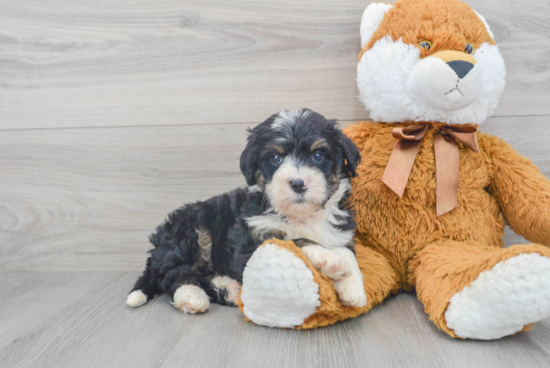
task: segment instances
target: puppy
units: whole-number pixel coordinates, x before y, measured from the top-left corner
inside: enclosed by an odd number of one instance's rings
[[[127,298],[127,304],[132,307],[141,306],[157,294],[165,293],[171,296],[173,305],[186,313],[206,312],[211,301],[227,305],[235,305],[247,262],[259,245],[271,238],[291,240],[300,247],[316,268],[333,280],[342,303],[351,306],[365,306],[366,300],[361,273],[354,255],[354,233],[355,225],[348,203],[351,176],[355,176],[360,157],[357,148],[339,129],[335,120],[326,120],[323,116],[308,109],[282,111],[250,130],[247,145],[241,156],[240,167],[248,186],[204,201],[185,205],[171,213],[149,238],[153,246],[144,271]]]

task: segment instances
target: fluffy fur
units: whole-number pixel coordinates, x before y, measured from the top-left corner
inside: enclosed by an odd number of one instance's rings
[[[247,146],[242,154],[240,166],[249,186],[200,202],[188,204],[174,211],[149,239],[153,245],[145,270],[128,297],[127,304],[132,307],[141,306],[157,294],[165,293],[171,296],[173,305],[186,313],[200,313],[207,310],[211,301],[222,304],[235,305],[238,295],[245,265],[258,246],[266,239],[275,238],[293,240],[305,248],[321,245],[330,249],[344,247],[349,254],[342,256],[335,252],[329,257],[354,263],[355,274],[348,273],[340,278],[342,295],[347,304],[362,304],[363,286],[357,279],[360,275],[353,253],[353,237],[355,226],[348,201],[351,188],[350,180],[359,162],[359,153],[352,141],[341,133],[335,120],[329,120],[310,110],[283,111],[274,115],[250,131]]]
[[[352,184],[351,202],[355,210],[356,232],[356,257],[363,277],[368,304],[360,309],[343,306],[338,299],[332,280],[322,275],[309,263],[301,250],[288,242],[277,242],[270,254],[293,252],[296,262],[305,262],[319,288],[319,307],[294,328],[316,328],[365,313],[392,293],[415,290],[434,324],[452,337],[490,339],[529,329],[531,324],[550,314],[550,263],[550,183],[532,163],[496,137],[478,133],[479,154],[459,144],[458,207],[443,216],[436,215],[436,177],[433,144],[434,136],[452,118],[454,123],[481,123],[496,103],[503,83],[488,88],[480,95],[488,103],[472,102],[473,107],[450,112],[423,110],[423,115],[418,115],[412,97],[406,95],[408,71],[428,56],[415,45],[421,40],[430,40],[433,51],[449,50],[458,51],[469,40],[483,56],[477,59],[476,67],[481,65],[489,71],[503,65],[485,22],[465,4],[455,0],[399,0],[383,17],[379,27],[363,50],[362,62],[370,64],[364,74],[358,74],[360,88],[368,89],[368,96],[383,122],[363,122],[343,130],[360,149],[362,160]],[[421,144],[402,199],[389,189],[381,180],[394,145],[393,128],[414,124],[405,120],[427,119],[429,128]],[[255,298],[245,278],[243,285],[244,309],[254,302],[254,323],[267,303],[276,303],[269,297]],[[307,301],[296,291],[295,282],[291,277],[277,287],[289,292],[276,297],[298,305]],[[535,243],[502,248],[505,222],[517,233]],[[275,262],[266,270],[275,279],[282,266]],[[249,277],[259,278],[261,270],[257,268]],[[278,309],[277,315],[284,319],[285,309]]]

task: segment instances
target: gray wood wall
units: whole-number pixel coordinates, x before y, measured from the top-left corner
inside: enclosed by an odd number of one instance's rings
[[[0,5],[0,271],[139,271],[146,257],[147,236],[169,211],[185,202],[203,199],[243,184],[237,161],[245,142],[245,130],[279,110],[308,107],[342,121],[342,125],[369,117],[357,98],[355,79],[361,13],[370,1],[314,0],[284,1],[112,0],[85,2],[66,0],[1,0]],[[523,2],[512,0],[468,0],[488,20],[508,67],[507,86],[496,114],[481,129],[506,139],[550,176],[550,6],[547,0]],[[509,233],[507,243],[526,242]]]

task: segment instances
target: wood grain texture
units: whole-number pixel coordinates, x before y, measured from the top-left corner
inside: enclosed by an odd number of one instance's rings
[[[359,318],[314,331],[270,329],[246,323],[238,310],[215,305],[204,316],[185,315],[173,308],[163,296],[134,311],[123,303],[145,262],[148,235],[169,211],[186,202],[204,199],[244,184],[237,162],[245,143],[245,130],[281,109],[309,107],[346,124],[369,116],[356,97],[355,70],[359,48],[359,21],[369,0],[230,0],[100,0],[81,2],[65,0],[0,1],[0,367],[343,367],[547,367],[550,363],[550,319],[542,321],[529,332],[491,342],[453,340],[434,327],[414,294],[401,293]],[[550,117],[550,10],[547,1],[467,0],[490,23],[508,68],[507,86],[495,118],[490,119],[481,129],[506,139],[522,154],[532,159],[550,178],[549,131],[546,124]],[[527,242],[507,229],[506,245]]]
[[[1,295],[0,315],[0,361],[3,367],[173,367],[286,367],[290,368],[359,367],[544,367],[550,360],[550,320],[545,320],[534,327],[532,331],[494,341],[455,340],[435,328],[424,312],[414,293],[400,293],[361,317],[317,330],[298,331],[260,327],[245,321],[238,309],[214,305],[205,315],[186,315],[173,308],[166,297],[160,297],[137,310],[125,306],[126,295],[138,273],[35,273],[0,274]],[[33,296],[38,297],[40,302],[33,302]]]
[[[169,212],[186,202],[204,199],[245,184],[238,168],[238,159],[245,142],[247,124],[236,125],[194,126],[52,130],[7,131],[0,138],[0,254],[0,270],[91,270],[95,269],[115,271],[134,270],[142,266],[149,246],[147,237]]]
[[[86,2],[30,0],[3,0],[0,7],[0,129],[201,124],[257,122],[269,113],[285,109],[309,107],[332,117],[352,120],[363,119],[369,116],[358,100],[355,80],[361,14],[370,1],[312,0],[288,1],[228,0],[174,0],[142,1],[126,0]],[[469,0],[470,4],[484,15],[492,27],[508,67],[507,85],[496,116],[550,115],[550,63],[550,10],[546,0],[534,0],[526,4],[513,0]]]
[[[223,124],[203,126],[128,127],[112,128],[26,130],[5,131],[0,136],[0,250],[0,271],[138,271],[143,267],[149,245],[147,237],[169,212],[186,202],[205,199],[245,184],[237,164],[245,142],[247,124]],[[546,129],[546,117],[523,117],[519,118],[493,118],[481,129],[502,137],[538,165],[546,176],[550,178],[550,157],[546,143],[550,140],[550,130]],[[508,231],[507,244],[525,243],[524,239]]]

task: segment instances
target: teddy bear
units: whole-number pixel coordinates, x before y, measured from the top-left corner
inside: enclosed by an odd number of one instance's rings
[[[245,268],[240,304],[246,318],[257,324],[273,327],[309,329],[328,325],[365,313],[395,292],[415,290],[431,320],[440,329],[455,338],[496,339],[528,329],[536,322],[550,316],[550,232],[550,183],[533,164],[500,139],[478,131],[479,126],[494,112],[505,84],[505,64],[485,18],[460,0],[398,0],[393,4],[373,3],[365,9],[361,22],[361,50],[357,67],[357,82],[361,101],[370,112],[372,121],[351,125],[344,130],[361,151],[361,162],[352,183],[353,191],[350,201],[355,212],[356,230],[356,255],[363,277],[367,306],[350,308],[340,303],[331,279],[321,273],[290,240],[269,240],[256,250]],[[502,247],[505,223],[534,244]],[[338,257],[331,254],[325,262],[332,262]]]

